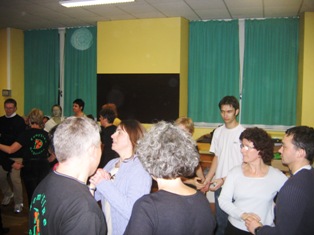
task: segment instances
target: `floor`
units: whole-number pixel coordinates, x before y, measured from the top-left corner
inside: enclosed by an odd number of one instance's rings
[[[19,235],[28,234],[28,207],[26,206],[21,213],[16,214],[15,212],[14,214],[14,203],[12,199],[10,203],[10,204],[6,206],[4,206],[0,205],[1,207],[2,218],[3,226],[5,227],[9,227],[10,229],[10,233],[9,231],[8,235]],[[24,199],[24,205],[28,205],[27,200],[28,199]],[[0,204],[2,200],[2,195],[0,192]]]

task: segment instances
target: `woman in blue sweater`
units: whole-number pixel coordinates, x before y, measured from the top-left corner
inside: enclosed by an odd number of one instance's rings
[[[98,169],[95,175],[90,179],[90,183],[96,186],[95,196],[96,200],[101,200],[102,208],[106,218],[108,229],[108,235],[118,235],[123,234],[130,218],[133,206],[136,200],[145,194],[149,193],[151,189],[152,180],[149,174],[145,170],[135,154],[135,149],[137,142],[143,135],[145,131],[144,127],[136,120],[126,120],[121,122],[116,131],[112,136],[113,142],[112,149],[118,153],[119,157],[112,160],[102,169]]]

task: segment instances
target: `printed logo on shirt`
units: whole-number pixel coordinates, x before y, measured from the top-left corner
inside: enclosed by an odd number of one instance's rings
[[[35,135],[31,137],[31,142],[33,143],[29,150],[32,154],[33,156],[42,154],[46,149],[44,147],[47,142],[45,135],[41,134],[35,134]]]
[[[39,194],[35,197],[34,197],[32,202],[30,206],[30,213],[32,214],[33,222],[30,221],[29,224],[30,224],[29,229],[29,234],[32,235],[40,235],[43,230],[42,226],[43,227],[47,226],[47,220],[45,217],[46,209],[45,204],[46,206],[46,198],[45,194]]]

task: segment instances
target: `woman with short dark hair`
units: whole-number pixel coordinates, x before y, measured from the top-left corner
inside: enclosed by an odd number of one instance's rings
[[[255,127],[253,128],[248,128],[242,132],[240,136],[241,144],[241,152],[243,156],[243,164],[235,167],[229,171],[221,192],[219,199],[220,206],[228,215],[228,224],[224,235],[247,235],[251,234],[247,229],[245,225],[245,219],[253,218],[266,225],[273,225],[274,215],[274,204],[273,200],[282,186],[288,178],[283,173],[269,165],[272,158],[274,145],[271,138],[265,130]]]

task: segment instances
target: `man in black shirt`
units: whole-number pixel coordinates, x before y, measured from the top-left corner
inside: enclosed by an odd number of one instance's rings
[[[29,216],[29,234],[39,234],[43,235],[50,234],[65,234],[70,235],[83,234],[100,235],[107,234],[107,228],[103,212],[102,211],[93,197],[95,186],[87,186],[86,183],[89,177],[94,174],[99,163],[101,154],[100,129],[97,123],[90,119],[85,117],[69,117],[59,124],[53,136],[53,143],[56,157],[59,163],[55,171],[47,175],[36,188],[31,201]]]
[[[16,100],[10,98],[5,100],[4,105],[5,115],[0,117],[0,143],[6,145],[10,145],[14,143],[19,135],[25,131],[26,127],[24,119],[16,113],[17,109],[17,104]],[[8,182],[7,177],[8,171],[6,171],[0,166],[0,186],[4,197],[2,203],[5,206],[9,204],[12,197],[14,197],[15,206],[14,207],[14,213],[20,213],[23,208],[23,193],[20,172],[20,170],[12,169],[10,176],[13,187],[14,193],[12,190]],[[13,154],[9,155],[1,151],[0,152],[0,157],[4,157],[14,159],[14,161],[22,162],[22,151],[20,150]]]

